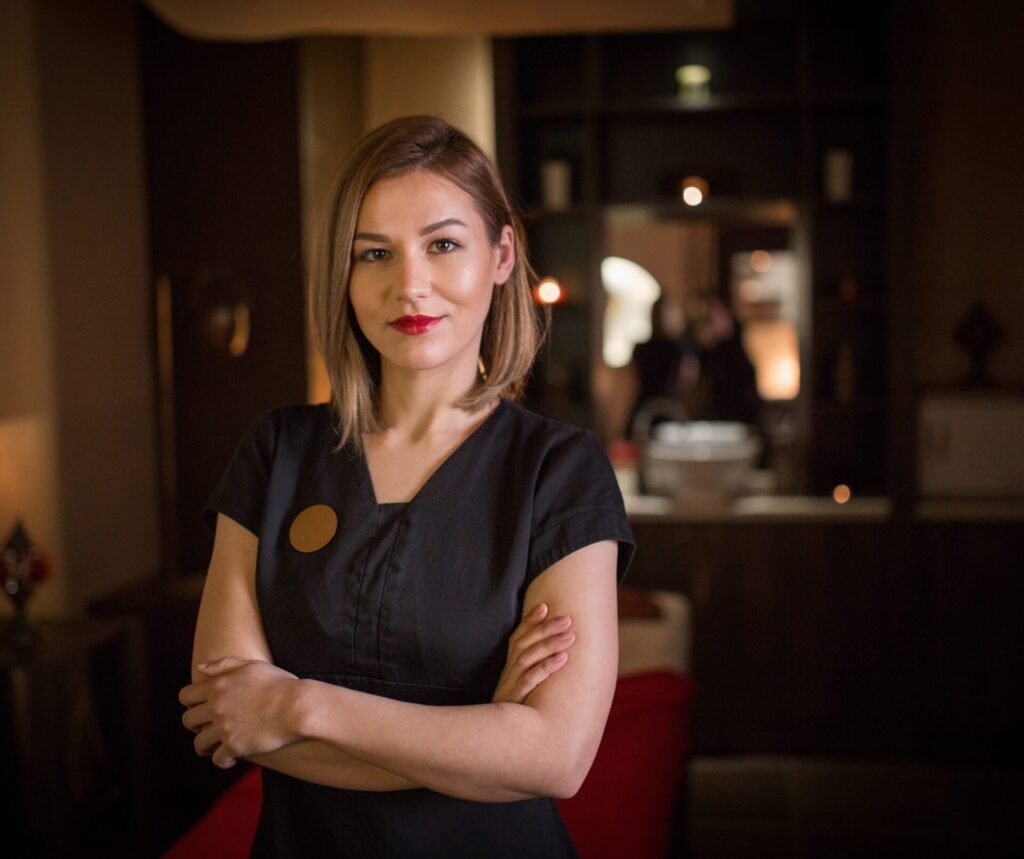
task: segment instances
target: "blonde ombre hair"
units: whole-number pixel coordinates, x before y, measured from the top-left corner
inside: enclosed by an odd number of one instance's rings
[[[325,205],[319,236],[310,271],[310,305],[316,343],[324,359],[332,391],[332,405],[338,421],[339,449],[350,441],[359,449],[362,435],[377,430],[381,356],[362,333],[348,297],[353,238],[361,205],[370,187],[379,181],[417,170],[432,172],[454,183],[473,198],[492,245],[497,245],[504,225],[510,225],[515,235],[515,264],[505,285],[496,285],[482,335],[480,350],[482,370],[473,389],[457,405],[474,412],[496,398],[517,399],[521,394],[547,328],[547,315],[541,316],[531,297],[536,277],[525,255],[525,234],[520,219],[512,207],[496,169],[482,149],[463,132],[436,116],[407,116],[388,122],[364,136],[341,166]]]

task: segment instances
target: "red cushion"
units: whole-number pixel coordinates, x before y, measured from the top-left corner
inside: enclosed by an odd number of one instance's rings
[[[667,854],[672,810],[688,746],[687,722],[693,686],[692,678],[669,671],[655,671],[619,678],[602,742],[588,777],[575,797],[557,803],[582,859],[618,859],[627,855],[633,859],[661,859]],[[245,859],[249,854],[258,820],[261,801],[260,768],[254,767],[219,797],[210,811],[164,854],[163,859],[201,859],[215,855],[219,859]]]
[[[684,759],[688,748],[688,716],[693,686],[692,678],[669,671],[655,671],[619,678],[601,745],[587,778],[575,797],[556,801],[582,859],[619,859],[627,856],[633,859],[663,859],[668,853],[673,807],[683,774]]]
[[[247,859],[255,834],[261,806],[261,768],[254,766],[219,797],[208,813],[193,826],[163,855],[163,859],[206,859],[211,856],[220,859]]]

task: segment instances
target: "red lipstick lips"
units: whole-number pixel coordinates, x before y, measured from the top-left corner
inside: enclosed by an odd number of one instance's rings
[[[442,317],[433,317],[422,315],[417,315],[413,316],[403,316],[391,321],[389,324],[401,333],[408,335],[418,335],[426,333],[434,327],[437,323],[441,321]]]

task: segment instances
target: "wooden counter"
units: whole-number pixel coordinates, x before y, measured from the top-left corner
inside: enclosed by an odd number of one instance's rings
[[[923,520],[900,526],[881,504],[848,508],[841,513],[819,503],[761,510],[673,511],[665,515],[634,508],[630,516],[638,547],[626,585],[682,591],[692,599],[694,611],[693,664],[697,687],[694,733],[697,754],[781,753],[896,756],[943,760],[1024,761],[1020,730],[1024,668],[1024,524],[1020,521]]]

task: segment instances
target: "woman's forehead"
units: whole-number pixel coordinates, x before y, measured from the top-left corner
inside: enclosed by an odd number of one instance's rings
[[[357,232],[386,233],[390,230],[419,230],[431,224],[452,219],[460,221],[468,227],[483,226],[474,198],[453,182],[438,174],[427,171],[415,171],[377,181],[368,190],[361,205],[357,222]]]

